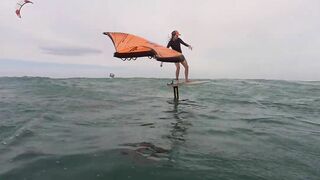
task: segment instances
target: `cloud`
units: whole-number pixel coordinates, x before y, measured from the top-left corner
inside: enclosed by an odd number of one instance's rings
[[[44,46],[39,48],[43,51],[43,53],[52,55],[63,56],[82,56],[98,54],[102,53],[102,51],[97,49],[90,48],[84,47],[56,47]]]

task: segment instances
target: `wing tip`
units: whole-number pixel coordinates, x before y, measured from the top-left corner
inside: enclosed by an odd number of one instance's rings
[[[21,17],[20,10],[16,10],[16,14],[20,19]]]

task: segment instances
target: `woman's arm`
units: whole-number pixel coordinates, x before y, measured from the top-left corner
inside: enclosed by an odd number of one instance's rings
[[[168,49],[171,45],[171,40],[170,40],[167,45],[167,47]]]
[[[181,39],[179,38],[181,44],[182,44],[192,50],[192,46],[186,43]]]
[[[187,47],[191,46],[190,45],[186,43],[181,39],[179,38],[180,43]]]

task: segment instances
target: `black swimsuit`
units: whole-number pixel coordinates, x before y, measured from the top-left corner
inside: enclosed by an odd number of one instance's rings
[[[181,43],[182,44],[188,47],[189,45],[179,38],[175,40],[173,40],[171,39],[168,44],[167,47],[167,48],[171,47],[172,49],[181,53],[182,53],[181,47]],[[181,59],[177,62],[183,62],[185,59],[186,58],[182,55]]]
[[[167,47],[167,48],[171,47],[172,49],[177,51],[181,53],[182,53],[181,46],[181,44],[185,45],[187,48],[189,45],[179,38],[175,40],[173,40],[171,39],[168,44]]]

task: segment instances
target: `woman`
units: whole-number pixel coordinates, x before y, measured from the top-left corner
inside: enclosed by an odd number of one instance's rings
[[[181,53],[182,53],[181,46],[181,44],[185,45],[187,47],[191,50],[192,50],[192,47],[179,38],[179,37],[181,34],[176,30],[171,33],[172,36],[167,46],[167,48],[171,47],[172,49]],[[185,72],[185,82],[189,82],[188,75],[189,71],[189,67],[187,62],[188,61],[183,58],[183,60],[179,62],[175,63],[176,67],[176,78],[177,82],[179,79],[180,67],[180,63],[184,66]]]

